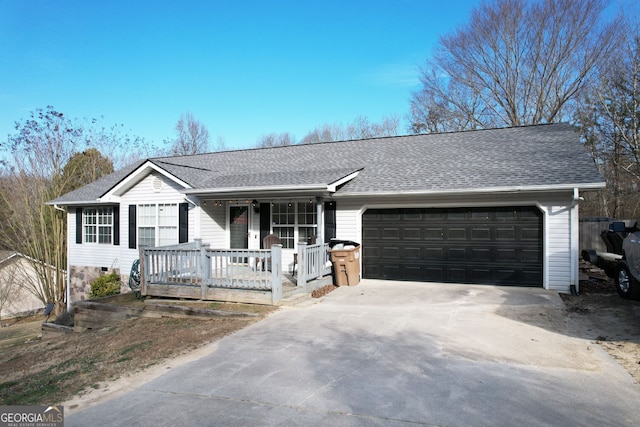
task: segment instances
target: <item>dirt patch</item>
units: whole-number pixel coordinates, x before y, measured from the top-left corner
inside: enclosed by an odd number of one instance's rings
[[[10,350],[15,347],[28,343],[33,340],[37,340],[41,332],[41,326],[43,318],[28,318],[30,320],[12,319],[12,322],[6,322],[6,324],[11,326],[0,328],[0,355]]]
[[[640,302],[620,298],[615,289],[613,281],[603,275],[580,282],[580,296],[562,295],[569,317],[584,324],[586,336],[598,344],[613,357],[617,360],[620,365],[629,372],[636,381],[640,383]]]
[[[3,338],[15,339],[14,329],[17,325],[0,329],[0,402],[5,405],[26,404],[36,404],[47,405],[60,403],[73,397],[104,386],[105,382],[114,380],[159,364],[165,360],[189,353],[195,349],[254,323],[274,310],[272,307],[237,304],[208,304],[210,308],[258,313],[258,317],[243,317],[203,319],[143,318],[128,321],[120,326],[105,328],[67,335],[55,340],[47,341],[33,337],[33,332],[43,319],[28,324],[31,336],[20,335],[21,345],[6,347]]]

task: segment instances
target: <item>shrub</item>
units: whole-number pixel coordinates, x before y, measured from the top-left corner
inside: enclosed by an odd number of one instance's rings
[[[120,278],[119,274],[115,273],[111,273],[99,277],[91,283],[91,290],[89,296],[91,298],[96,298],[108,296],[118,294],[120,293]]]

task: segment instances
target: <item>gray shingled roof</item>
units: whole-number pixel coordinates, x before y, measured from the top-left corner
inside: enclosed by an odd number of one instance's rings
[[[329,184],[353,172],[361,170],[355,178],[339,189],[336,195],[369,195],[407,192],[412,193],[487,191],[514,188],[577,187],[583,189],[603,187],[604,182],[581,143],[572,126],[565,123],[522,127],[382,138],[233,151],[188,156],[156,158],[149,161],[188,184],[195,190],[230,188],[248,188],[278,186],[310,186],[316,184]],[[96,200],[139,166],[139,162],[51,202],[69,204]]]
[[[250,173],[242,173],[212,177],[211,179],[203,183],[203,188],[212,188],[273,187],[283,185],[298,185],[302,186],[317,185],[326,185],[337,181],[352,173],[353,169],[328,169],[324,170],[305,170],[297,171],[292,174],[291,171],[281,171]]]

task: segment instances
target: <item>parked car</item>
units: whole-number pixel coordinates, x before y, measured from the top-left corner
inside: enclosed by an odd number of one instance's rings
[[[592,249],[582,251],[583,259],[603,269],[608,276],[614,279],[617,292],[622,298],[631,299],[640,299],[640,220],[631,227],[627,227],[624,222],[611,222],[608,229],[601,232],[601,237],[607,248],[606,252],[599,251]]]

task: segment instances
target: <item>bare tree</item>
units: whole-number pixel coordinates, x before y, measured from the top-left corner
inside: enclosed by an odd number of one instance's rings
[[[66,214],[45,203],[63,194],[66,183],[60,178],[65,164],[78,148],[84,145],[82,129],[51,106],[44,110],[38,110],[30,115],[29,119],[16,125],[17,134],[13,135],[4,146],[6,156],[11,158],[5,170],[0,191],[5,218],[3,222],[4,227],[0,231],[0,241],[4,247],[22,253],[33,261],[32,266],[38,278],[39,287],[34,291],[44,304],[54,302],[58,310],[63,308],[65,299],[66,243]]]
[[[337,124],[332,125],[330,124],[324,124],[317,127],[308,133],[301,139],[300,143],[303,144],[313,143],[326,142],[341,140],[347,139],[345,130],[343,125]]]
[[[625,22],[623,43],[603,69],[598,80],[591,85],[590,91],[583,96],[581,108],[576,111],[575,119],[581,130],[583,139],[601,173],[607,181],[607,188],[600,193],[600,208],[592,213],[621,218],[637,218],[640,214],[640,196],[637,189],[640,184],[640,26],[636,23]]]
[[[411,105],[412,129],[416,132],[427,132],[546,123],[568,119],[572,113],[570,105],[593,76],[602,60],[615,50],[619,29],[617,21],[602,25],[603,13],[607,5],[606,0],[498,0],[484,3],[473,11],[468,24],[441,38],[432,58],[421,71],[422,88],[412,94]]]
[[[108,153],[114,168],[116,170],[142,159],[159,156],[165,154],[162,149],[152,142],[148,141],[141,137],[130,134],[122,124],[118,124],[109,126],[104,126],[96,119],[89,120],[85,119],[75,124],[83,129],[83,138],[86,143],[86,148],[97,147],[103,153]]]
[[[175,127],[176,135],[174,139],[170,141],[171,145],[170,150],[172,155],[189,155],[193,154],[204,153],[209,150],[209,133],[206,127],[190,113],[182,114]]]
[[[29,118],[16,123],[16,133],[0,144],[0,151],[3,161],[0,180],[0,247],[24,254],[35,274],[36,281],[31,284],[29,290],[45,304],[55,302],[57,311],[64,309],[67,260],[67,213],[46,203],[113,170],[112,161],[102,156],[93,146],[109,140],[108,148],[114,149],[127,144],[131,140],[119,139],[119,135],[110,135],[106,130],[86,127],[96,125],[95,120],[89,124],[68,118],[50,106],[45,109],[38,109],[30,114]],[[105,138],[94,138],[101,134]]]
[[[380,122],[372,122],[365,116],[358,116],[350,123],[346,125],[340,124],[324,124],[316,128],[303,137],[300,143],[311,143],[337,141],[344,140],[361,139],[399,135],[400,131],[400,118],[396,115],[384,116]]]
[[[444,78],[437,74],[436,67],[429,69],[423,69],[421,80],[423,87],[419,92],[413,92],[410,104],[411,131],[415,133],[427,133],[476,129],[482,127],[484,123],[488,124],[489,120],[483,108],[479,93],[457,80]]]
[[[296,144],[296,140],[294,136],[287,132],[282,133],[272,133],[263,135],[258,139],[257,144],[258,147],[264,147],[262,148],[270,147],[292,145]]]
[[[227,150],[228,149],[225,138],[218,136],[216,140],[216,144],[214,150],[218,152]]]
[[[376,123],[372,123],[372,131],[375,137],[385,137],[396,136],[400,134],[400,120],[399,116],[395,115],[385,116],[380,122]]]

